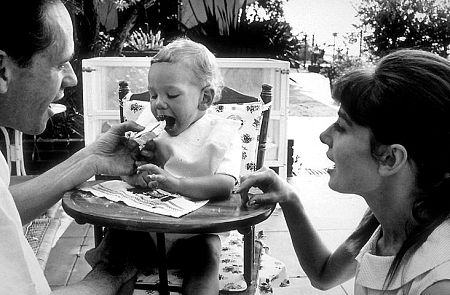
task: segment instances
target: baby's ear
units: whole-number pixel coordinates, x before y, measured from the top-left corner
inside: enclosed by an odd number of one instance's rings
[[[212,104],[214,99],[215,93],[214,89],[210,87],[205,87],[202,91],[202,97],[199,102],[199,110],[204,111],[208,109]]]

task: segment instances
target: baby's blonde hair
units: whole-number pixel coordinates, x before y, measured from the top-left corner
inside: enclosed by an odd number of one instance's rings
[[[215,57],[208,48],[201,44],[185,38],[178,38],[165,46],[151,59],[151,65],[162,62],[175,63],[183,63],[191,67],[191,69],[203,87],[207,86],[213,89],[215,94],[214,97],[213,102],[219,101],[223,84],[223,79],[217,62]]]

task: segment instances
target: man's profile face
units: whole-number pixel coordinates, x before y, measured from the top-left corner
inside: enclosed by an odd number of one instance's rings
[[[49,104],[60,99],[64,96],[64,88],[77,85],[77,79],[73,70],[69,62],[73,55],[74,50],[73,31],[71,19],[65,7],[61,2],[47,7],[47,20],[52,28],[53,36],[53,44],[41,52],[35,54],[29,67],[21,68],[13,63],[9,63],[10,77],[6,93],[7,101],[3,103],[0,112],[4,119],[0,119],[0,124],[14,128],[29,134],[39,134],[43,132],[46,126],[48,120],[53,114],[49,107]],[[7,124],[2,124],[4,120]]]

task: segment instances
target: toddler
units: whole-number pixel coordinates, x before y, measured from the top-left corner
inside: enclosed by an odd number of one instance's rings
[[[207,113],[207,109],[219,98],[222,85],[222,78],[215,57],[205,46],[186,39],[178,39],[161,49],[157,55],[152,58],[148,76],[148,86],[150,97],[150,108],[153,116],[159,121],[165,121],[164,131],[150,143],[154,145],[154,156],[155,162],[138,166],[137,174],[124,178],[129,184],[153,189],[159,188],[172,193],[178,193],[190,198],[199,200],[228,197],[239,177],[241,156],[241,143],[238,131],[241,122],[223,118]],[[181,267],[184,276],[183,285],[183,294],[217,294],[219,287],[218,273],[221,247],[219,237],[213,234],[192,236],[171,234],[166,236],[169,260],[176,257],[174,266]]]

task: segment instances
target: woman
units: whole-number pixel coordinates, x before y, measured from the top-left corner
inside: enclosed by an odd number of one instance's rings
[[[355,276],[355,294],[450,294],[450,222],[448,218],[450,209],[450,61],[433,54],[416,50],[401,50],[383,57],[374,69],[357,70],[342,77],[333,87],[333,96],[340,104],[338,120],[320,135],[320,140],[329,147],[326,156],[336,164],[329,171],[330,176],[329,187],[335,191],[360,195],[368,204],[369,210],[354,233],[333,253],[329,252],[312,226],[301,203],[300,198],[292,187],[266,167],[243,179],[239,190],[245,198],[250,186],[258,186],[265,193],[249,197],[248,206],[278,202],[283,210],[300,264],[315,287],[325,289],[333,287]]]

